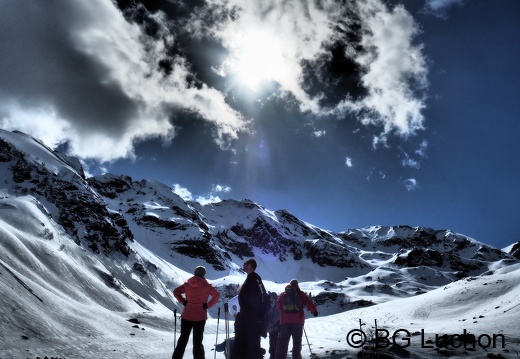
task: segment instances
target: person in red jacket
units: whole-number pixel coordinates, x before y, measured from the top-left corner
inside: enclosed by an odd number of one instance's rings
[[[305,293],[300,290],[297,279],[293,279],[282,294],[278,298],[276,305],[281,312],[280,324],[280,331],[276,359],[285,359],[287,356],[289,341],[291,337],[293,342],[292,355],[292,359],[301,359],[302,339],[304,322],[305,322],[304,306],[316,317],[318,314],[316,307]]]
[[[220,294],[204,277],[206,273],[206,269],[201,266],[195,267],[194,276],[188,279],[186,283],[176,288],[173,292],[175,298],[185,306],[181,315],[181,330],[179,339],[171,359],[182,359],[189,339],[190,334],[193,328],[193,359],[205,359],[204,347],[202,343],[204,329],[207,318],[207,309],[215,305],[220,298]],[[211,296],[211,300],[208,302],[209,296]]]

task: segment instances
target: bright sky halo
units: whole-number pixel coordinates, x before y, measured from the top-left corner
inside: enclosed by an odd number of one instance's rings
[[[288,62],[284,57],[282,45],[275,35],[265,30],[253,30],[237,36],[230,55],[224,64],[222,69],[224,73],[233,75],[237,81],[256,91],[262,82],[269,81],[281,82],[289,69]]]

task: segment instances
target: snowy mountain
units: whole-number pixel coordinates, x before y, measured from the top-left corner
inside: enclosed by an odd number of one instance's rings
[[[299,278],[304,290],[311,293],[319,309],[320,317],[309,320],[308,332],[318,338],[330,327],[327,338],[337,338],[334,345],[324,337],[314,346],[320,357],[347,357],[357,351],[345,345],[346,327],[359,328],[354,319],[379,318],[380,324],[396,328],[403,324],[411,329],[432,319],[462,318],[452,326],[432,327],[435,331],[462,327],[472,309],[492,315],[505,334],[509,327],[498,319],[518,314],[515,302],[519,294],[515,286],[520,278],[518,244],[511,244],[507,253],[452,231],[406,226],[381,227],[377,226],[334,233],[301,221],[285,210],[271,211],[250,200],[228,200],[203,206],[195,202],[186,202],[164,184],[150,180],[135,181],[127,176],[108,175],[86,178],[79,161],[52,150],[39,141],[22,133],[0,131],[0,286],[2,293],[0,318],[2,322],[0,358],[51,356],[73,358],[105,357],[110,358],[153,357],[171,355],[173,323],[172,310],[181,310],[170,291],[188,278],[196,265],[206,265],[207,276],[222,294],[221,303],[236,295],[238,286],[245,278],[239,267],[247,258],[254,257],[259,263],[258,271],[269,290],[279,292],[291,278]],[[217,320],[209,319],[207,333],[215,333]],[[518,335],[513,331],[507,335],[515,335],[510,345],[518,347]],[[487,297],[496,294],[488,307],[482,289]],[[217,315],[216,307],[209,313],[214,319]],[[207,352],[215,344],[207,341]],[[415,312],[402,310],[416,306]],[[428,350],[433,355],[440,350]]]

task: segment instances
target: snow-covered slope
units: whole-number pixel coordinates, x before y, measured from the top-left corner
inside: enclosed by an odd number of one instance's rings
[[[194,202],[186,202],[163,184],[148,180],[134,181],[130,177],[109,175],[86,179],[78,161],[51,150],[38,141],[21,133],[0,131],[0,323],[0,358],[64,357],[69,358],[117,358],[170,357],[173,344],[173,311],[183,309],[172,297],[171,290],[188,278],[196,265],[205,264],[210,279],[223,295],[219,304],[209,312],[205,343],[208,353],[214,343],[217,326],[217,308],[234,295],[245,276],[239,269],[245,258],[254,257],[259,263],[258,271],[270,291],[281,292],[286,282],[295,276],[318,305],[320,317],[308,320],[306,327],[313,351],[320,357],[340,358],[354,356],[359,349],[349,347],[344,340],[348,332],[359,327],[359,318],[365,324],[362,328],[368,330],[374,321],[389,330],[404,328],[415,334],[422,328],[427,335],[466,328],[473,333],[494,333],[495,329],[507,336],[507,352],[500,348],[492,352],[508,357],[518,348],[517,326],[508,322],[517,315],[519,270],[515,256],[451,231],[405,226],[377,226],[334,233],[301,221],[285,210],[271,211],[249,200],[229,200],[204,206]],[[409,356],[428,357],[445,350],[440,348],[417,348],[415,344],[406,349]],[[469,355],[486,353],[481,347]],[[220,338],[223,339],[223,325],[220,319]]]
[[[0,197],[0,321],[0,358],[34,358],[38,357],[83,358],[147,358],[170,357],[173,345],[174,320],[171,309],[175,308],[171,294],[155,274],[137,274],[124,257],[114,258],[94,254],[71,241],[55,222],[41,211],[41,205],[31,196],[12,198],[4,193]],[[410,345],[399,349],[401,357],[424,358],[449,356],[479,358],[492,357],[499,354],[506,358],[515,358],[520,349],[517,319],[520,314],[520,265],[516,264],[498,269],[489,275],[464,278],[419,296],[393,300],[382,304],[327,315],[327,310],[323,303],[318,303],[320,317],[308,319],[305,327],[312,351],[320,358],[341,358],[354,357],[359,350],[356,343],[360,321],[362,330],[370,339],[377,323],[381,336],[401,331],[396,340],[397,346],[406,346],[409,332]],[[474,347],[442,348],[442,340],[435,339],[435,334],[462,334],[465,330],[481,339]],[[189,274],[175,268],[142,248],[136,248],[160,265],[163,278],[170,277],[174,286]],[[223,314],[218,321],[215,317],[208,320],[204,343],[209,356],[216,339],[218,324],[220,342],[224,337]],[[227,282],[234,283],[243,281],[243,276],[218,278],[212,282],[222,289]],[[322,291],[324,282],[305,282],[300,285],[306,292]],[[344,285],[344,289],[354,297],[363,295],[360,287]],[[266,282],[270,290],[281,291],[281,284]],[[304,357],[311,357],[306,345],[303,351]],[[488,338],[494,339],[497,344],[488,346]]]

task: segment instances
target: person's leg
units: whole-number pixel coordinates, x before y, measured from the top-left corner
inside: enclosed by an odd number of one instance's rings
[[[275,359],[276,355],[277,346],[279,333],[278,331],[271,331],[273,332],[269,332],[269,349],[270,359]]]
[[[181,330],[179,339],[173,353],[172,359],[182,359],[185,351],[186,346],[188,342],[191,331],[192,330],[193,322],[188,321],[184,319],[181,319]]]
[[[293,343],[292,356],[293,359],[302,359],[301,352],[302,348],[302,344],[303,326],[299,324],[292,324],[292,332],[291,330]]]
[[[240,359],[244,358],[244,354],[243,350],[244,346],[245,329],[246,327],[244,323],[242,318],[241,313],[238,313],[235,319],[235,336],[233,346],[231,349],[230,358],[233,359]]]
[[[257,327],[252,326],[247,329],[245,337],[245,358],[260,358],[260,346],[261,340],[259,332]]]
[[[276,359],[286,359],[287,355],[289,342],[290,338],[290,325],[288,324],[282,324],[280,327],[280,334],[278,343],[277,354]]]
[[[193,358],[196,359],[204,359],[205,357],[204,347],[202,341],[203,341],[203,337],[204,329],[206,321],[198,321],[193,323]]]

